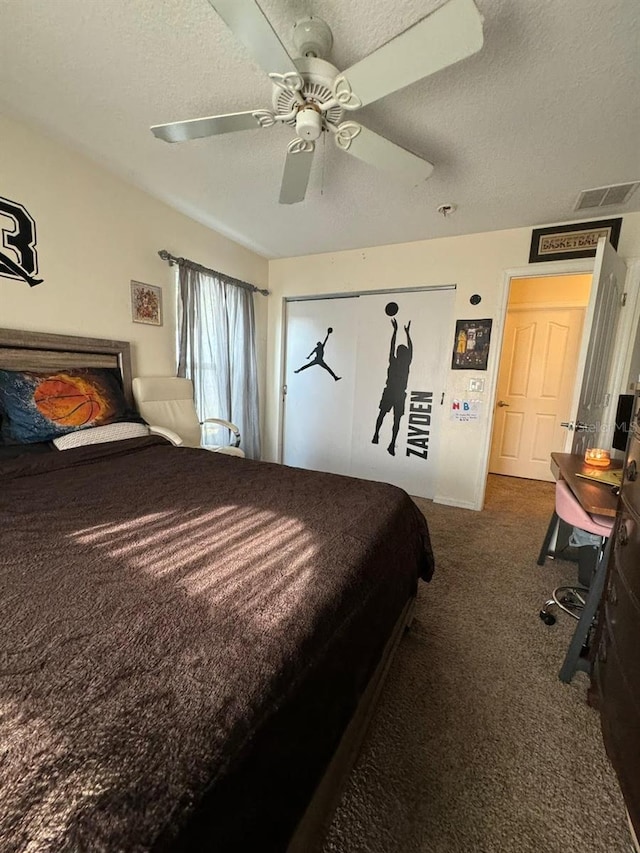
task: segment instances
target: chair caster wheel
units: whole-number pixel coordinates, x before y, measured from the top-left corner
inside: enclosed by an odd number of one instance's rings
[[[545,610],[541,610],[539,614],[540,617],[545,624],[549,626],[556,623],[556,618]]]

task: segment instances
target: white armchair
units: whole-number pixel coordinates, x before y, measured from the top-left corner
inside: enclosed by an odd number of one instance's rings
[[[132,387],[134,397],[140,414],[150,426],[151,431],[164,436],[178,446],[201,447],[215,452],[244,457],[244,453],[239,446],[241,437],[237,426],[225,420],[216,418],[208,418],[200,422],[196,412],[193,395],[193,385],[190,379],[176,377],[138,377],[133,380]],[[202,430],[208,424],[214,424],[226,429],[232,438],[231,445],[202,445]]]

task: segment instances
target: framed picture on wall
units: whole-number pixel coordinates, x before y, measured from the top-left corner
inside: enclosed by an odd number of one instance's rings
[[[577,223],[533,229],[530,250],[529,263],[587,258],[595,256],[598,240],[602,236],[606,237],[614,249],[617,249],[622,223],[622,218]]]
[[[132,322],[161,326],[163,321],[162,316],[162,289],[159,287],[131,280],[131,295],[132,317]]]
[[[487,370],[492,323],[492,319],[481,319],[479,320],[456,320],[456,326],[452,362],[452,370]]]

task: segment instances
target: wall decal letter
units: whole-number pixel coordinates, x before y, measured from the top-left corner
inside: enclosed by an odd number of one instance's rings
[[[36,245],[36,229],[34,220],[22,204],[0,197],[0,276],[25,281],[32,287],[44,281],[35,277],[38,272],[38,265]]]

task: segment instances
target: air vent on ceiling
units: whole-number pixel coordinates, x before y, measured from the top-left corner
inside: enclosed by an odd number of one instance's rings
[[[585,190],[581,192],[574,206],[574,210],[612,206],[617,206],[625,204],[640,184],[640,180],[635,182],[619,184]]]

